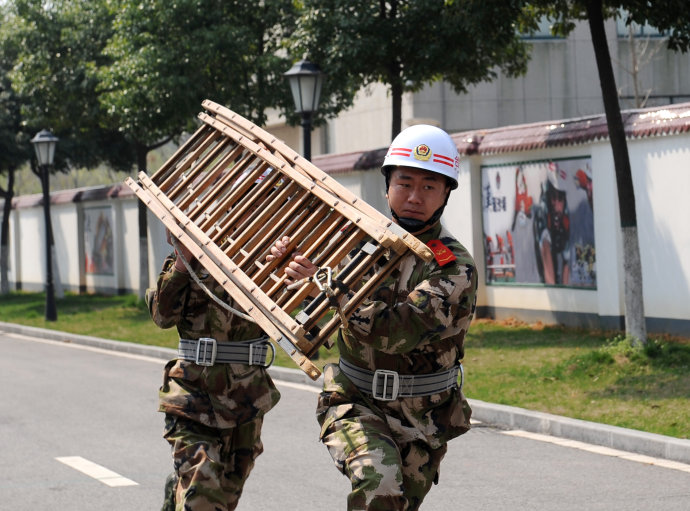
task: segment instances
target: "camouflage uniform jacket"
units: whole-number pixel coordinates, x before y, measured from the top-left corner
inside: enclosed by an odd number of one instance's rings
[[[347,329],[342,329],[338,342],[341,357],[354,365],[371,370],[383,369],[396,371],[400,374],[427,374],[447,370],[459,363],[464,356],[463,341],[474,313],[476,301],[477,273],[473,259],[467,250],[439,224],[417,237],[424,243],[438,239],[456,258],[442,265],[435,259],[428,264],[412,254],[404,258],[398,268],[382,284],[352,315]],[[330,365],[324,371],[324,388],[317,412],[323,435],[331,423],[349,413],[351,408],[359,404],[380,411],[399,438],[406,441],[419,439],[436,448],[469,429],[470,407],[460,391],[453,389],[432,396],[400,398],[389,402],[374,400],[360,392],[336,365]]]
[[[264,367],[236,363],[204,367],[185,360],[174,359],[166,364],[164,382],[159,394],[159,410],[173,415],[182,416],[208,426],[218,428],[230,428],[264,415],[278,402],[280,395]],[[204,290],[187,274],[174,269],[175,255],[170,255],[165,261],[157,283],[156,290],[148,296],[149,308],[153,321],[161,328],[177,327],[180,338],[193,339],[212,337],[220,343],[244,341],[261,337],[264,333],[257,325],[226,310],[210,299]],[[219,298],[234,308],[238,307],[223,288],[199,265],[195,263],[196,272],[201,282]]]

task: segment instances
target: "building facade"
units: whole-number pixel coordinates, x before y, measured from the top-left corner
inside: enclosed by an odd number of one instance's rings
[[[568,38],[551,38],[547,25],[527,42],[532,46],[530,63],[526,75],[516,78],[509,78],[501,74],[493,81],[472,86],[465,94],[456,94],[448,84],[439,82],[426,86],[421,92],[404,94],[402,109],[403,128],[420,122],[436,125],[452,133],[464,131],[594,115],[604,112],[599,80],[589,28],[586,22],[579,22]],[[606,20],[606,32],[623,109],[658,106],[690,101],[690,55],[669,51],[666,47],[667,38],[648,27],[632,26],[632,33],[622,20]],[[360,91],[353,107],[313,132],[312,154],[333,153],[339,154],[385,147],[390,143],[392,117],[389,90],[378,83]],[[296,148],[301,147],[301,129],[287,127],[274,115],[266,128]]]

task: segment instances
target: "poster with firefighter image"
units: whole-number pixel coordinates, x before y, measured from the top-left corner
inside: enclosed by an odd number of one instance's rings
[[[114,253],[112,223],[112,207],[84,208],[84,239],[86,274],[114,275]]]
[[[510,164],[482,166],[482,200],[486,271],[487,284],[513,283],[522,284],[542,284],[575,287],[596,288],[596,257],[594,235],[591,157],[522,162]]]

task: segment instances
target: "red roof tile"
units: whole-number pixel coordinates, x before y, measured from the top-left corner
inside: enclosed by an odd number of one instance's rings
[[[529,150],[542,148],[575,145],[608,138],[608,130],[605,114],[558,121],[550,121],[458,133],[452,135],[461,154],[488,154]],[[649,137],[690,131],[690,102],[663,107],[624,111],[622,117],[627,138]]]
[[[82,188],[54,191],[50,192],[50,204],[61,204],[86,201],[89,200],[102,200],[135,195],[124,183],[116,183],[111,185]],[[43,202],[43,198],[42,194],[32,194],[15,197],[12,201],[12,208],[17,209],[40,206]]]
[[[361,152],[350,152],[352,153],[330,154],[319,155],[312,157],[312,163],[320,169],[329,174],[334,174],[352,171],[355,167],[355,165],[362,154]]]

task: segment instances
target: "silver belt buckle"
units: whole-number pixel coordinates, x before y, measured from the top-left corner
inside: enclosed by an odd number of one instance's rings
[[[261,359],[260,349],[263,341],[257,341],[249,344],[248,347],[248,365],[260,365]],[[256,362],[255,359],[255,355],[256,357]]]
[[[217,341],[213,338],[200,338],[197,342],[196,356],[195,363],[201,366],[213,366],[215,363],[217,352]]]
[[[269,340],[262,339],[261,340],[250,343],[249,348],[248,361],[249,365],[258,365],[264,367],[269,367],[273,362],[275,358],[275,349]],[[272,356],[270,362],[267,363],[268,353],[269,347],[272,351]],[[261,348],[266,347],[266,353],[262,360]]]
[[[389,370],[383,370],[379,369],[374,372],[372,383],[372,395],[374,399],[385,401],[391,401],[397,399],[399,392],[399,376],[397,372]],[[392,379],[392,388],[389,394],[387,390],[389,379]]]

